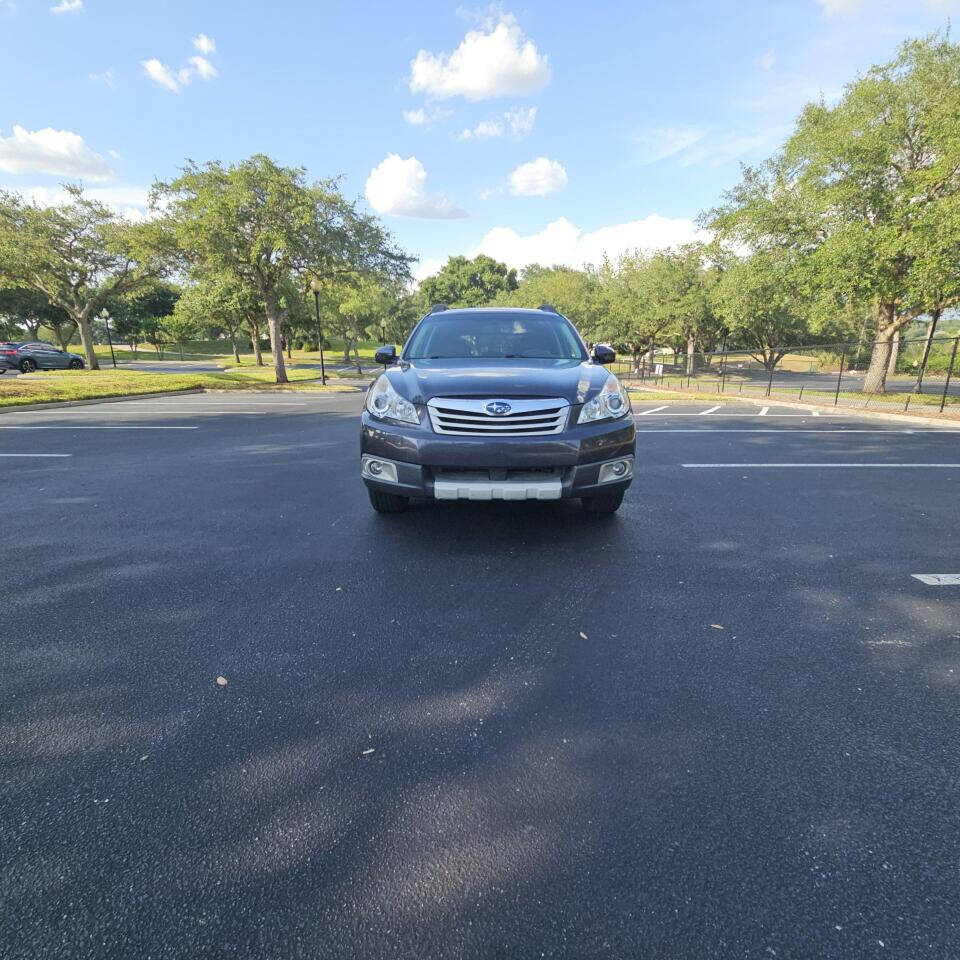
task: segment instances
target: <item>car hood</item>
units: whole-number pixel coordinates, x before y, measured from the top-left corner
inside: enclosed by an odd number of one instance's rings
[[[415,403],[425,403],[435,397],[514,398],[527,397],[562,397],[572,404],[581,403],[595,395],[608,378],[609,372],[602,366],[588,361],[564,360],[507,359],[497,360],[456,359],[426,360],[404,361],[386,371],[394,388],[403,396]]]

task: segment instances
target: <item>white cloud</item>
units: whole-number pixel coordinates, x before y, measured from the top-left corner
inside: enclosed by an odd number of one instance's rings
[[[92,83],[101,84],[110,88],[114,88],[115,84],[115,72],[112,67],[100,73],[92,73],[88,74],[88,78]]]
[[[200,77],[203,81],[208,81],[218,76],[218,72],[211,62],[204,57],[194,56],[189,59],[189,65],[180,69],[175,73],[165,64],[154,58],[142,62],[145,73],[158,84],[173,92],[178,93],[192,81],[194,77]]]
[[[84,0],[61,0],[58,4],[50,7],[50,12],[55,14],[68,13],[77,13],[82,12],[84,5]]]
[[[502,119],[489,119],[479,122],[475,127],[462,130],[457,139],[461,141],[476,139],[489,139],[503,137],[508,128],[516,140],[521,140],[532,131],[537,111],[537,106],[527,108],[517,108],[504,112]]]
[[[149,217],[149,188],[125,185],[87,189],[83,192],[89,198],[103,203],[125,218],[132,221],[143,221]],[[28,188],[13,188],[27,200],[40,206],[53,206],[70,202],[70,195],[61,187],[37,186]]]
[[[429,111],[423,108],[402,111],[405,122],[413,126],[422,126],[427,127],[438,121],[450,116],[453,111],[437,108]]]
[[[413,278],[418,284],[428,277],[437,274],[443,267],[444,261],[436,258],[424,258],[413,271]]]
[[[81,136],[72,132],[47,128],[31,132],[20,126],[14,125],[12,137],[6,138],[0,136],[0,171],[14,174],[37,173],[87,179],[96,181],[109,179],[113,174],[105,160],[87,146]]]
[[[858,12],[864,5],[864,0],[817,0],[817,1],[827,16],[844,15],[849,15]]]
[[[500,226],[489,231],[469,256],[485,253],[519,270],[529,264],[562,265],[579,268],[586,264],[599,264],[605,255],[613,259],[637,249],[647,252],[705,239],[706,235],[692,220],[685,218],[671,219],[654,214],[639,220],[604,227],[586,233],[564,217],[553,221],[537,234],[521,235],[511,228]]]
[[[567,182],[567,175],[563,166],[558,162],[545,157],[540,157],[532,161],[519,166],[508,176],[508,185],[511,193],[520,196],[544,196],[563,189]]]
[[[194,74],[206,81],[218,76],[218,72],[209,60],[200,56],[193,56],[188,60],[191,66],[180,71],[181,83],[187,84]]]
[[[527,108],[517,108],[513,110],[508,110],[504,115],[513,135],[519,139],[521,139],[531,133],[533,128],[538,108],[534,106]]]
[[[642,164],[653,164],[688,149],[704,137],[705,131],[701,128],[690,126],[654,128],[637,134],[634,138],[637,145],[637,159]]]
[[[457,207],[443,194],[429,195],[426,190],[426,171],[421,162],[414,156],[403,158],[395,154],[389,154],[380,164],[371,170],[365,185],[365,194],[368,201],[376,212],[399,217],[414,217],[440,219],[465,218],[466,213]]]
[[[503,124],[497,120],[483,120],[471,129],[464,129],[456,138],[461,141],[475,139],[490,139],[502,137],[504,132]]]
[[[760,67],[765,71],[769,71],[775,65],[775,53],[773,49],[768,50],[760,57],[758,62]]]
[[[142,61],[142,66],[146,74],[153,80],[160,85],[174,92],[180,92],[180,85],[174,73],[164,64],[159,60],[155,58]]]
[[[203,33],[192,38],[192,42],[195,49],[202,54],[209,55],[216,52],[216,47],[215,40]]]
[[[501,14],[497,22],[482,29],[469,31],[454,52],[434,54],[422,49],[411,63],[409,86],[412,93],[423,93],[434,100],[462,96],[469,100],[481,100],[495,97],[529,95],[542,88],[549,80],[550,74],[547,57],[540,54],[533,42],[527,38],[512,15]]]

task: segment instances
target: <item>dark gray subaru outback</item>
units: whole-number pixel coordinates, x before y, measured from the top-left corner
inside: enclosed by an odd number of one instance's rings
[[[417,324],[399,357],[392,346],[379,349],[376,361],[390,365],[367,392],[362,420],[361,473],[375,510],[385,513],[401,512],[412,498],[483,500],[542,500],[580,497],[586,511],[610,514],[619,508],[634,471],[635,433],[629,399],[617,378],[602,365],[615,359],[613,349],[598,344],[590,354],[572,323],[547,304],[539,309],[497,308],[448,309],[437,306]]]

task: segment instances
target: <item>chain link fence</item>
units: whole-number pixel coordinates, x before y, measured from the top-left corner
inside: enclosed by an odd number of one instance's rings
[[[960,336],[897,340],[889,351],[883,389],[870,388],[868,374],[875,344],[871,342],[834,343],[763,350],[733,348],[707,352],[653,348],[633,359],[619,359],[612,368],[626,382],[699,394],[728,394],[841,406],[906,411],[916,409],[960,415]]]

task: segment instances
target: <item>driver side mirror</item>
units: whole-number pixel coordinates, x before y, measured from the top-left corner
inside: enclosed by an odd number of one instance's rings
[[[614,362],[616,358],[616,353],[609,345],[598,343],[593,346],[591,357],[594,363],[607,364]]]
[[[375,355],[375,362],[387,366],[394,364],[397,358],[397,353],[395,345],[387,345],[377,348]]]

